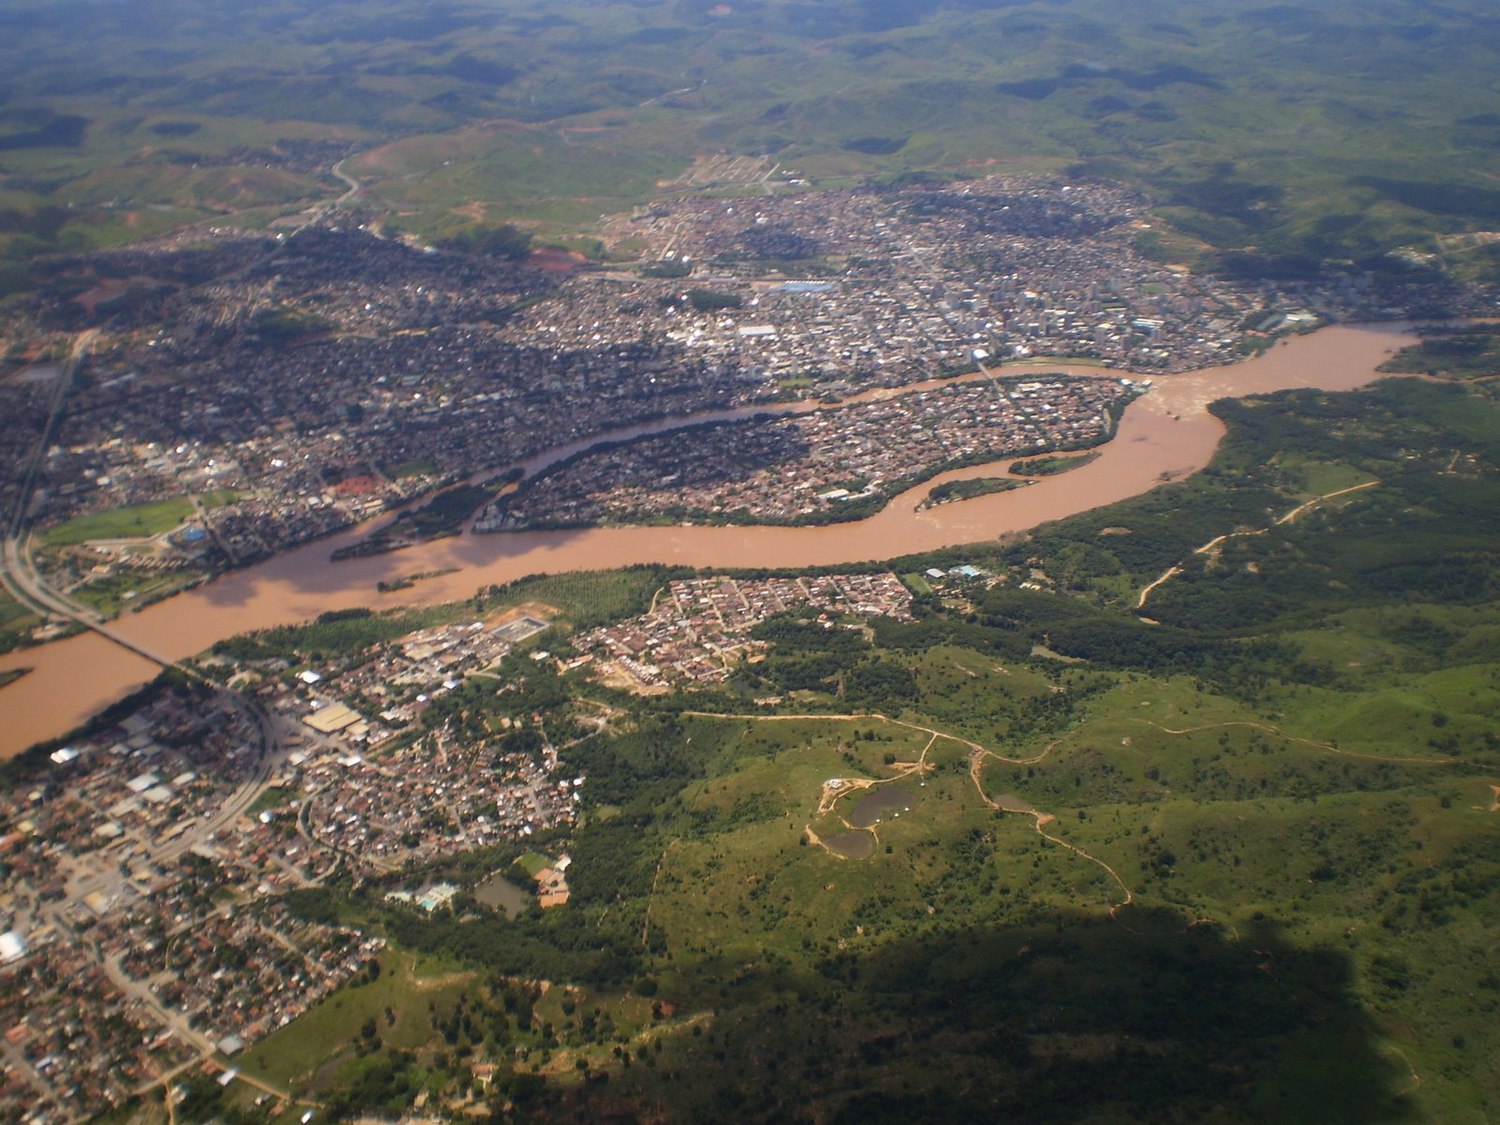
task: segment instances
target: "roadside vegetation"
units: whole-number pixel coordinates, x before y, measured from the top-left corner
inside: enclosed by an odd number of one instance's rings
[[[25,605],[12,596],[8,590],[0,587],[0,651],[7,651],[28,643],[35,628],[43,624],[42,618]]]

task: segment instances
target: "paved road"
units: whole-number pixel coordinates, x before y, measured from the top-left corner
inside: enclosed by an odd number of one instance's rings
[[[98,333],[98,329],[91,329],[76,336],[69,358],[63,365],[54,385],[47,418],[27,466],[22,488],[15,509],[11,514],[7,529],[7,536],[17,538],[24,526],[37,474],[44,459],[47,446],[73,378]]]
[[[66,617],[87,625],[100,623],[102,619],[97,612],[78,603],[50,587],[35,566],[30,549],[30,534],[7,537],[0,546],[0,576],[15,597],[42,615]]]
[[[37,479],[51,435],[61,414],[66,394],[98,331],[89,329],[76,337],[68,360],[63,364],[52,391],[47,417],[25,469],[22,487],[14,509],[7,519],[0,560],[0,582],[21,602],[46,617],[56,614],[75,619],[91,616],[88,611],[48,588],[31,562],[27,529],[27,517]]]

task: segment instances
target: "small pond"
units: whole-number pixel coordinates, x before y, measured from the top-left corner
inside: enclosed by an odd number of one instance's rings
[[[823,844],[830,850],[846,858],[867,859],[874,853],[875,837],[869,832],[861,830],[849,830],[823,840]]]
[[[857,828],[867,828],[876,824],[889,814],[907,811],[912,807],[912,796],[904,790],[889,784],[872,788],[855,804],[848,821]]]
[[[510,919],[514,919],[527,909],[533,896],[507,879],[502,874],[496,874],[475,888],[474,895],[477,901],[494,909],[502,909]]]

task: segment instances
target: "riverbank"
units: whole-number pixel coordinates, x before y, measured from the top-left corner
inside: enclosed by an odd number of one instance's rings
[[[1178,479],[1207,465],[1224,430],[1206,408],[1216,399],[1307,387],[1349,391],[1382,377],[1376,368],[1409,339],[1406,324],[1335,326],[1297,337],[1241,364],[1160,378],[1124,412],[1114,438],[1093,463],[1021,489],[914,511],[931,487],[954,480],[1001,475],[1013,458],[946,473],[892,499],[886,510],[863,522],[815,528],[711,527],[620,528],[444,538],[398,552],[332,563],[329,551],[369,535],[368,525],[308,545],[117,620],[114,630],[153,651],[178,660],[243,631],[310,619],[325,611],[371,604],[377,583],[421,572],[447,572],[406,589],[380,596],[380,606],[430,604],[469,598],[478,586],[508,582],[528,574],[600,569],[654,562],[713,568],[825,566],[861,562],[992,539],[1143,493],[1167,479]],[[11,756],[37,741],[61,734],[156,674],[151,663],[93,635],[82,635],[0,658],[0,671],[29,664],[33,672],[0,692],[7,721],[0,731],[0,756]],[[1115,377],[1129,372],[1049,364],[1048,370]]]

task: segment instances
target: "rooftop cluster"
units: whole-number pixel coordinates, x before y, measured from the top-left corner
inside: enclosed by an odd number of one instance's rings
[[[164,687],[110,725],[55,752],[46,777],[0,793],[0,1012],[8,1017],[0,1057],[0,1117],[49,1122],[93,1115],[192,1059],[230,1053],[285,1024],[359,971],[381,949],[381,942],[353,930],[293,918],[278,898],[286,890],[317,885],[343,865],[378,875],[573,822],[584,778],[564,772],[547,728],[512,679],[485,671],[549,625],[533,612],[515,612],[494,621],[435,627],[408,634],[347,660],[299,668],[284,660],[236,662],[211,657],[206,669],[235,677],[254,693],[245,697],[196,684]],[[503,718],[490,738],[443,720],[418,740],[370,750],[372,736],[391,743],[390,731],[357,710],[368,699],[433,704],[475,672],[488,691],[514,695],[516,716]],[[319,721],[337,708],[353,718],[345,724]]]
[[[725,680],[739,662],[759,656],[768,646],[750,635],[752,628],[772,616],[804,605],[824,609],[829,628],[835,615],[910,619],[911,594],[893,572],[868,574],[846,573],[796,578],[741,579],[718,577],[672,581],[666,597],[659,597],[651,610],[638,618],[590,630],[573,638],[574,647],[595,657],[600,674],[635,689],[651,689],[684,682],[710,683]]]
[[[625,445],[595,450],[562,464],[491,505],[474,527],[482,531],[669,519],[725,523],[807,523],[861,517],[899,493],[947,469],[1010,457],[1091,446],[1105,440],[1113,430],[1113,416],[1136,390],[1128,380],[1042,376],[1023,379],[966,382],[809,413],[762,417],[642,438]]]
[[[1171,371],[1235,359],[1247,330],[1396,311],[1366,277],[1294,284],[1236,282],[1163,266],[1136,253],[1135,242],[1148,222],[1146,200],[1104,183],[991,177],[959,184],[667,202],[609,222],[607,236],[648,247],[641,268],[559,275],[519,264],[425,249],[357,230],[314,226],[274,239],[218,229],[53,262],[42,295],[2,325],[15,355],[62,354],[85,323],[99,329],[42,459],[31,512],[44,527],[76,515],[189,492],[232,492],[226,502],[195,514],[182,544],[209,569],[247,562],[354,522],[448,479],[510,465],[641,420],[800,396],[839,396],[970,370],[978,360],[1044,355],[1080,356],[1141,371]],[[0,382],[0,510],[16,503],[59,378],[42,364]]]
[[[54,753],[47,778],[0,794],[0,922],[9,936],[0,975],[5,1021],[0,1112],[6,1119],[48,1121],[89,1117],[192,1059],[282,1026],[359,969],[381,944],[347,930],[295,921],[270,898],[280,890],[308,884],[325,874],[305,848],[272,848],[270,820],[245,815],[272,780],[279,759],[255,713],[231,696],[196,686],[167,689],[100,732]]]

